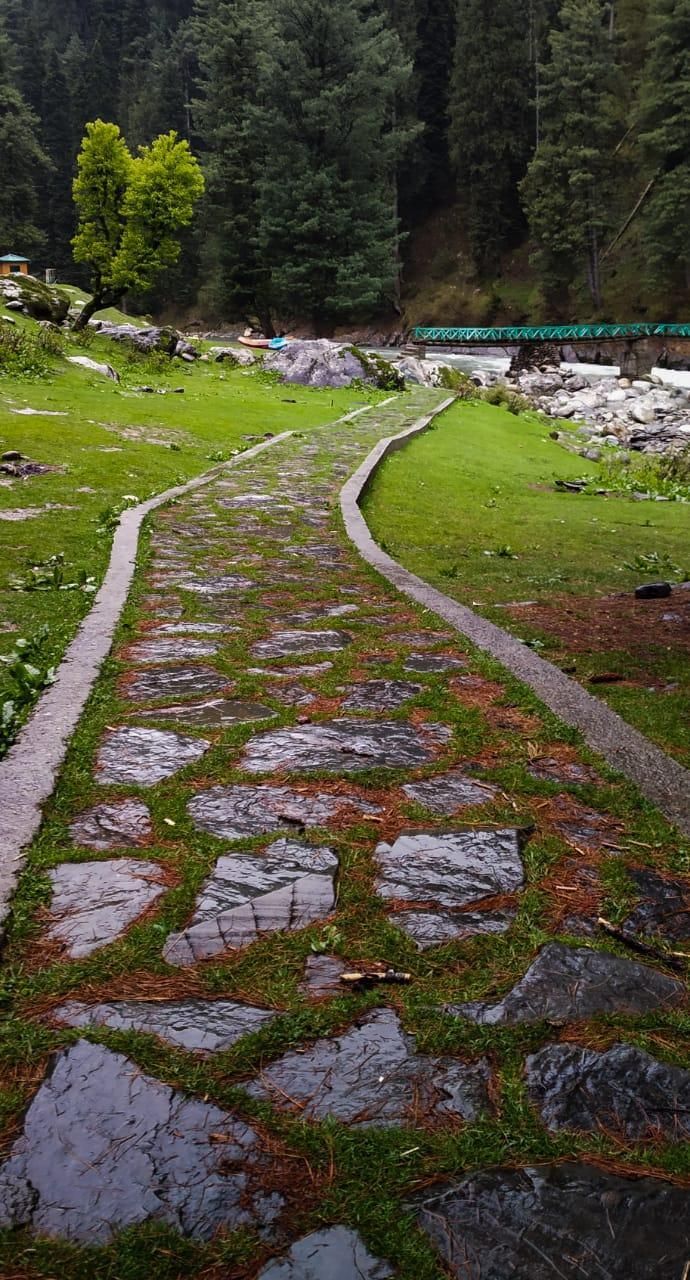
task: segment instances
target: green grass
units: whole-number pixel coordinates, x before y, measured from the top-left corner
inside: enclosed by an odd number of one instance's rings
[[[445,415],[440,424],[387,461],[367,496],[365,511],[375,537],[398,560],[446,593],[470,605],[539,647],[585,678],[622,660],[624,673],[641,684],[620,688],[594,687],[634,723],[683,759],[690,749],[690,675],[685,655],[655,644],[653,635],[643,634],[644,654],[638,661],[632,645],[622,656],[593,645],[590,653],[573,655],[545,629],[536,632],[500,606],[525,600],[548,604],[556,597],[595,597],[630,591],[646,577],[638,570],[625,567],[641,555],[679,566],[682,576],[690,577],[689,507],[680,503],[635,502],[629,498],[557,492],[553,481],[598,475],[598,465],[566,451],[548,436],[552,425],[532,414],[518,416],[482,403],[462,403]],[[646,686],[663,680],[670,666],[676,688],[668,693],[648,693]]]
[[[76,580],[80,573],[98,585],[107,566],[118,511],[130,499],[144,499],[212,468],[269,433],[310,430],[382,395],[360,390],[319,391],[279,385],[258,367],[249,371],[209,362],[190,365],[160,357],[146,360],[108,339],[95,338],[85,347],[68,335],[67,354],[82,354],[111,364],[121,373],[121,385],[57,358],[48,361],[47,375],[24,379],[0,374],[0,453],[13,450],[60,470],[0,486],[0,655],[11,653],[18,637],[31,637],[47,626],[38,666],[57,662],[94,597],[83,590],[24,591],[11,589],[12,581],[25,580],[32,568],[54,556],[64,556],[64,584]],[[0,704],[16,695],[15,683],[0,669]],[[46,508],[33,519],[2,520],[2,512]],[[62,416],[23,416],[17,411],[28,407]],[[36,333],[35,323],[18,317],[17,326]],[[146,394],[136,389],[145,384],[167,394]]]

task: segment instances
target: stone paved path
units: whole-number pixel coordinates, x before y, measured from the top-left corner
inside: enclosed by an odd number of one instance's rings
[[[115,673],[89,712],[22,888],[7,960],[21,967],[8,1062],[13,1087],[0,1184],[0,1274],[37,1275],[30,1244],[36,1235],[116,1249],[123,1228],[148,1258],[152,1236],[135,1234],[151,1221],[169,1230],[148,1274],[302,1280],[440,1280],[449,1274],[465,1280],[687,1280],[690,1257],[690,1193],[684,1181],[690,1132],[689,1043],[683,962],[667,954],[690,942],[690,891],[680,844],[656,817],[631,805],[629,788],[569,745],[568,735],[457,644],[457,637],[374,579],[345,541],[333,511],[338,488],[376,442],[429,409],[434,397],[422,391],[332,429],[294,438],[156,515],[133,622],[121,629]],[[643,957],[596,931],[602,908],[652,952]],[[350,986],[342,975],[378,966],[410,979]],[[90,1276],[114,1275],[107,1254],[92,1254]],[[199,1248],[176,1253],[175,1232]]]

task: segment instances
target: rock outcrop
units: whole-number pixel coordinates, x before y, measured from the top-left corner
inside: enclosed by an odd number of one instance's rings
[[[338,388],[347,387],[358,381],[387,390],[404,389],[404,377],[393,365],[379,357],[366,354],[355,347],[345,346],[323,339],[310,341],[292,341],[280,350],[267,352],[264,362],[264,369],[279,374],[283,382],[322,388]]]

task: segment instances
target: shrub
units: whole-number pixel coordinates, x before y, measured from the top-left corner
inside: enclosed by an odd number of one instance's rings
[[[531,409],[530,401],[524,396],[501,384],[483,390],[480,394],[482,401],[492,405],[506,408],[511,414],[518,415]]]
[[[18,328],[0,323],[0,376],[33,378],[43,376],[52,371],[54,360],[63,354],[65,346],[64,337],[59,331],[48,328]]]
[[[480,390],[469,375],[460,370],[443,364],[438,371],[437,380],[438,386],[454,392],[459,399],[466,400],[478,399],[480,395]]]

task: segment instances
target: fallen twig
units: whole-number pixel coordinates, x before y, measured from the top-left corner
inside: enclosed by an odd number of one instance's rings
[[[638,938],[615,926],[603,917],[599,917],[597,921],[598,927],[630,949],[640,954],[660,961],[677,971],[683,972],[690,958],[686,953],[665,951],[642,942]]]

